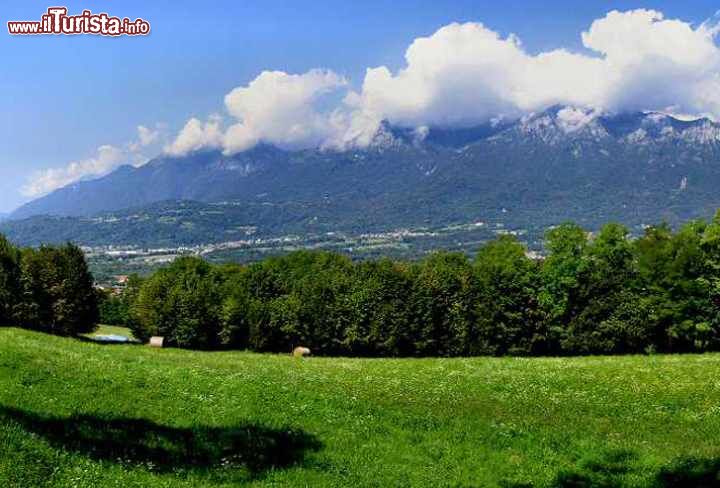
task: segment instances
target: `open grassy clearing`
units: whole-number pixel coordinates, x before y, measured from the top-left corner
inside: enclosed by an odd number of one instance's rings
[[[381,360],[318,358],[299,360],[287,356],[229,352],[213,353],[95,344],[4,327],[0,332],[0,486],[153,487],[234,486],[238,484],[293,486],[603,486],[678,486],[683,476],[714,477],[720,452],[720,354],[694,355],[566,358],[385,359]],[[677,464],[688,457],[704,460],[683,466]]]

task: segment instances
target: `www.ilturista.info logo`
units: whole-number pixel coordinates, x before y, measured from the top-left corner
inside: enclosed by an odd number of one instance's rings
[[[40,21],[7,21],[9,35],[18,35],[63,34],[69,35],[80,34],[89,34],[106,36],[139,35],[147,35],[150,31],[150,23],[141,18],[132,21],[128,18],[112,17],[105,13],[94,14],[89,10],[85,10],[79,15],[67,15],[67,7],[50,7],[42,16]]]

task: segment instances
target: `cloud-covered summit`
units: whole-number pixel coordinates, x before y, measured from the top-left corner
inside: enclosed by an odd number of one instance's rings
[[[225,97],[226,112],[233,119],[222,140],[212,138],[211,143],[230,153],[241,151],[261,141],[292,147],[367,145],[382,119],[408,127],[439,126],[467,126],[484,122],[496,117],[517,117],[558,103],[609,111],[655,110],[720,117],[720,51],[715,43],[716,27],[708,23],[695,26],[682,20],[667,19],[659,11],[640,9],[626,12],[613,11],[591,23],[588,29],[580,34],[586,51],[578,54],[562,49],[530,54],[516,35],[503,36],[479,22],[453,23],[442,27],[431,35],[413,40],[405,53],[405,66],[395,72],[384,66],[368,68],[360,89],[354,92],[344,78],[328,70],[313,70],[299,76],[277,71],[262,73],[247,85],[236,88]],[[345,91],[345,98],[333,108],[321,110],[317,107],[318,97],[330,91]],[[179,154],[178,147],[196,147],[182,144],[183,132],[169,152]]]
[[[298,75],[279,71],[263,71],[257,77],[225,94],[223,112],[205,119],[190,118],[175,137],[164,146],[165,153],[178,156],[203,148],[220,148],[227,154],[239,153],[262,141],[289,149],[314,147],[333,148],[364,147],[371,143],[383,120],[409,128],[470,126],[492,120],[516,118],[558,104],[582,108],[562,114],[569,128],[584,124],[587,113],[647,110],[720,119],[720,50],[715,41],[718,25],[708,22],[697,25],[678,19],[668,19],[659,11],[640,9],[625,12],[613,11],[591,23],[585,31],[579,33],[585,50],[576,53],[564,48],[531,54],[523,45],[521,39],[512,34],[504,37],[481,22],[453,23],[442,27],[429,36],[414,39],[406,50],[404,67],[394,71],[385,66],[369,67],[360,85],[355,84],[329,69],[314,69]],[[51,189],[53,185],[40,180],[71,182],[117,163],[73,165],[65,170],[49,170],[39,175],[27,188]],[[61,172],[62,178],[53,177],[52,171]]]

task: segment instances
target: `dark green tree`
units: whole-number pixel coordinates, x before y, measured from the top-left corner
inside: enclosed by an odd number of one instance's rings
[[[0,324],[5,325],[12,325],[16,324],[16,310],[19,304],[21,293],[21,275],[20,266],[21,252],[6,239],[5,236],[0,235]]]
[[[345,323],[342,342],[344,350],[350,355],[377,356],[397,356],[413,354],[414,338],[410,335],[409,322],[410,309],[408,300],[411,284],[406,267],[385,258],[375,261],[362,262],[357,264],[352,282],[342,305],[342,311],[339,315],[345,318]]]
[[[144,282],[132,308],[132,312],[137,321],[132,328],[134,335],[142,340],[146,340],[151,336],[164,336],[168,345],[193,348],[211,348],[219,346],[222,300],[222,275],[214,270],[212,266],[202,259],[189,257],[184,257],[176,260],[169,266],[160,270]]]
[[[16,310],[18,320],[26,326],[61,335],[73,335],[93,331],[99,319],[98,296],[94,288],[94,281],[87,265],[83,251],[72,243],[59,247],[43,246],[36,250],[28,249],[23,251],[21,259],[21,300]]]
[[[583,264],[577,277],[572,311],[572,315],[566,317],[567,327],[564,333],[562,348],[569,353],[610,353],[642,351],[652,331],[645,330],[646,324],[635,321],[633,327],[620,317],[629,310],[639,307],[639,298],[634,292],[637,274],[633,246],[629,239],[629,232],[624,226],[617,224],[607,224],[589,242],[583,249]]]
[[[469,354],[473,333],[476,296],[475,276],[471,265],[467,257],[460,253],[436,252],[411,267],[412,286],[409,299],[411,309],[410,326],[414,344],[414,353],[420,355],[457,356]]]
[[[482,247],[477,253],[474,265],[477,278],[478,293],[476,305],[477,326],[471,347],[471,354],[503,355],[508,354],[536,354],[542,352],[545,346],[545,340],[537,300],[539,272],[539,264],[526,256],[526,248],[512,236],[502,236]]]
[[[661,351],[683,351],[704,350],[710,347],[717,336],[717,324],[714,320],[716,309],[714,302],[713,256],[713,229],[702,221],[692,221],[681,227],[674,235],[667,226],[648,229],[643,237],[636,243],[639,271],[644,299],[649,302],[653,323],[653,335],[652,346]]]
[[[565,339],[568,324],[582,306],[580,294],[582,282],[587,271],[588,264],[585,253],[588,242],[588,233],[574,223],[565,223],[547,232],[545,246],[549,254],[543,263],[540,276],[541,286],[539,293],[539,304],[543,314],[545,342],[545,352],[550,353],[561,353],[560,343]]]

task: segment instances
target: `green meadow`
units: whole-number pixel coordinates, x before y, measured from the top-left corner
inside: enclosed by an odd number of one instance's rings
[[[1,328],[0,333],[0,487],[220,487],[247,484],[251,486],[539,486],[717,486],[720,451],[720,354],[558,358],[378,359],[308,358],[238,352],[201,352],[132,345],[102,345],[79,339],[63,338],[12,328]]]

